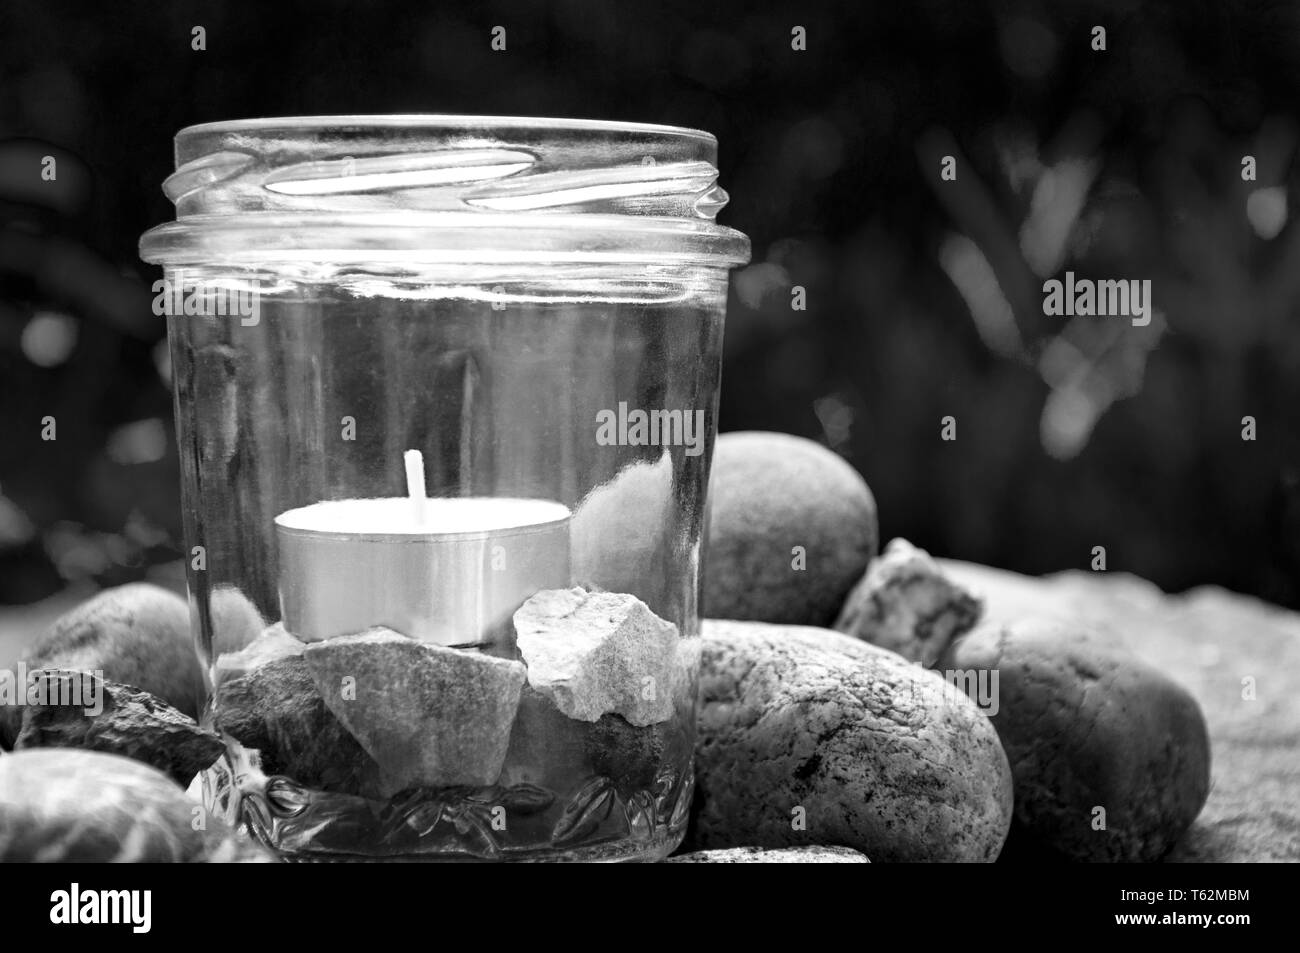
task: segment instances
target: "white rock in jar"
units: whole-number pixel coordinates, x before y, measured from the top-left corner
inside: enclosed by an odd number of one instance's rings
[[[671,719],[674,708],[674,686],[679,684],[677,655],[678,627],[654,614],[640,599],[625,593],[590,592],[577,587],[566,590],[543,590],[531,597],[514,615],[518,649],[528,667],[528,682],[536,691],[552,699],[559,710],[572,719],[593,722],[608,713],[619,714],[634,726],[642,727]]]

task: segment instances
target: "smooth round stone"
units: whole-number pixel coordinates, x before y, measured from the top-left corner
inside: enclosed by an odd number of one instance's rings
[[[103,678],[141,690],[158,697],[186,715],[197,719],[205,694],[202,672],[191,636],[189,607],[182,597],[152,584],[138,583],[105,590],[60,617],[37,641],[24,661],[29,672],[37,668],[70,669],[102,673]],[[21,708],[14,706],[0,709],[0,733],[11,746],[21,723]]]
[[[126,757],[73,749],[37,749],[0,756],[0,862],[269,862],[276,858],[253,842],[231,830],[221,818],[207,812],[188,798],[181,788],[156,769]]]
[[[828,863],[870,863],[869,858],[857,851],[843,847],[812,846],[792,848],[770,849],[754,847],[743,847],[681,854],[665,859],[666,863]]]
[[[1013,839],[1017,847],[1040,848],[1082,861],[1147,862],[1163,857],[1200,813],[1209,791],[1210,752],[1206,725],[1198,703],[1184,688],[1127,650],[1118,639],[1073,623],[1031,618],[1008,624],[986,624],[957,640],[940,663],[944,668],[997,670],[999,678],[997,710],[990,716],[1011,762],[1016,798]]]
[[[895,654],[833,631],[803,627],[709,620],[703,626],[699,732],[696,751],[697,783],[689,845],[691,849],[805,846],[831,843],[857,849],[875,861],[991,861],[997,858],[1011,822],[1011,771],[992,725],[975,704],[937,674],[909,663]]]
[[[851,588],[863,575],[878,546],[876,503],[865,481],[850,464],[829,449],[804,438],[768,432],[735,432],[720,435],[715,445],[710,492],[710,515],[703,582],[702,609],[709,617],[824,626],[834,622]]]
[[[209,606],[212,631],[212,657],[215,661],[222,654],[238,652],[256,640],[266,630],[267,624],[251,601],[237,588],[230,586],[218,586],[211,593]]]

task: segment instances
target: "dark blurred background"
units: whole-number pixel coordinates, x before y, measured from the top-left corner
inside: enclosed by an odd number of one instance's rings
[[[0,604],[23,605],[63,592],[142,577],[179,556],[178,482],[163,324],[149,311],[154,270],[137,259],[138,235],[174,215],[159,186],[172,167],[171,136],[183,126],[211,120],[292,114],[430,112],[571,116],[668,123],[709,129],[721,140],[721,182],[733,197],[721,220],[753,238],[754,263],[734,275],[725,358],[722,429],[781,429],[825,442],[861,469],[878,497],[884,538],[901,534],[935,553],[1036,573],[1091,564],[1093,546],[1106,546],[1108,569],[1134,571],[1173,591],[1208,581],[1300,606],[1300,229],[1290,220],[1300,108],[1300,5],[1289,3],[990,2],[983,0],[770,5],[765,12],[752,2],[628,4],[395,2],[85,4],[4,0],[0,27]],[[1069,270],[1083,277],[1152,279],[1156,314],[1144,329],[1117,318],[1044,318],[1041,282]],[[31,174],[45,154],[59,158],[57,188],[35,188]],[[942,155],[957,157],[957,181],[939,181]],[[57,418],[58,441],[39,439],[44,416]],[[957,418],[957,441],[940,440],[941,418]],[[507,27],[506,52],[489,48],[493,26]],[[1244,155],[1257,157],[1257,181],[1241,181]],[[807,51],[791,50],[793,26],[806,28]],[[791,309],[793,285],[806,289],[806,310]],[[206,51],[192,50],[192,27],[205,27]],[[1243,416],[1256,419],[1257,440],[1242,440]],[[1106,27],[1106,51],[1092,49],[1094,25]]]

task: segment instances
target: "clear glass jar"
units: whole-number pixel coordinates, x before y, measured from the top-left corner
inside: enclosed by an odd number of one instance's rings
[[[228,756],[202,778],[208,804],[290,859],[660,859],[681,840],[692,788],[701,538],[716,415],[728,269],[749,259],[746,237],[713,222],[727,195],[716,185],[716,140],[701,131],[631,124],[539,119],[413,116],[264,119],[191,126],[176,137],[177,172],[164,184],[179,219],[143,236],[141,257],[165,266],[154,309],[168,315],[183,484],[193,626],[212,689],[206,719],[228,739]]]

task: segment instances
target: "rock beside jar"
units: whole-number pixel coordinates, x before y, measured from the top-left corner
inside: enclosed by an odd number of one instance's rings
[[[215,733],[201,729],[194,720],[146,692],[105,680],[87,672],[47,671],[38,676],[45,682],[47,703],[24,705],[21,731],[15,743],[15,751],[42,748],[76,748],[126,756],[148,764],[168,774],[176,783],[187,786],[198,772],[212,765],[224,752],[225,746]]]
[[[29,672],[38,669],[59,669],[97,672],[110,681],[132,686],[161,699],[192,718],[197,718],[205,696],[203,677],[191,636],[189,608],[185,600],[169,591],[150,584],[138,583],[105,590],[60,617],[37,641],[24,662]],[[6,745],[12,745],[22,724],[19,706],[0,707],[0,732]]]
[[[1116,638],[1074,623],[1030,619],[1004,624],[986,624],[958,640],[945,655],[943,666],[960,669],[995,669],[1000,677],[997,710],[989,714],[1010,760],[1016,792],[1014,840],[1081,861],[1148,862],[1162,858],[1200,813],[1209,792],[1210,754],[1206,723],[1197,702],[1186,690],[1124,648]]]
[[[992,861],[998,856],[1009,827],[1012,809],[1011,772],[995,730],[975,704],[937,675],[878,648],[829,630],[708,619],[704,624],[695,802],[689,839],[691,848],[711,849],[738,846],[781,847],[833,842],[859,850],[876,861]]]
[[[743,847],[691,852],[668,857],[664,863],[778,863],[782,864],[801,863],[869,863],[869,859],[858,851],[844,847],[822,846],[778,848]]]
[[[25,750],[0,757],[0,862],[275,862],[274,855],[228,827],[224,821],[190,800],[181,789],[161,772],[138,761],[117,755],[69,749]]]
[[[871,562],[864,577],[851,592],[834,626],[837,630],[896,653],[909,660],[928,667],[933,666],[955,637],[967,631],[977,623],[984,609],[981,600],[947,578],[936,562],[924,551],[899,538],[891,541],[882,554]]]
[[[710,491],[710,513],[703,574],[702,609],[709,617],[828,627],[834,621],[854,583],[861,578],[878,545],[876,502],[865,481],[849,463],[827,448],[806,439],[778,433],[742,432],[721,434],[715,444]]]

